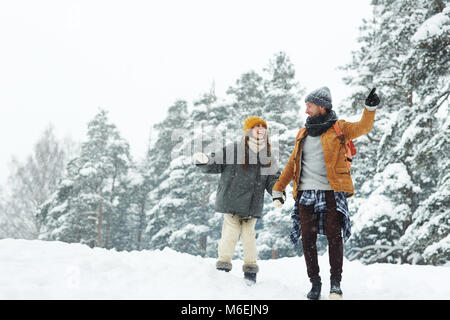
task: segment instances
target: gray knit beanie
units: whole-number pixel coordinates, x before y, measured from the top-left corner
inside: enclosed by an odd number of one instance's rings
[[[313,91],[305,98],[305,102],[311,102],[319,106],[324,107],[327,109],[332,109],[332,100],[330,91],[328,87],[323,87]]]

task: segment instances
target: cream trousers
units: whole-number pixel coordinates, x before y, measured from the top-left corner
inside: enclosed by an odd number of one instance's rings
[[[241,236],[241,241],[243,246],[244,260],[244,265],[255,265],[257,260],[256,237],[255,227],[257,220],[256,218],[249,218],[245,220],[247,218],[229,214],[224,214],[224,217],[222,229],[222,236],[218,246],[218,261],[231,262],[239,236]]]

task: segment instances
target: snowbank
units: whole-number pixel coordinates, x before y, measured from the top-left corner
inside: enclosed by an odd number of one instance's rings
[[[260,261],[260,271],[257,284],[249,288],[242,279],[242,261],[233,261],[233,268],[230,273],[219,272],[215,270],[215,259],[205,258],[176,252],[170,249],[159,251],[121,252],[97,248],[92,249],[84,245],[56,242],[4,239],[0,241],[0,299],[181,299],[196,300],[205,299],[220,300],[256,300],[304,299],[310,287],[306,274],[305,265],[302,257]],[[345,261],[342,287],[345,299],[450,299],[450,269],[445,267],[406,265],[377,264],[366,266],[358,262]],[[324,297],[329,289],[329,275],[328,254],[318,258],[320,263]]]

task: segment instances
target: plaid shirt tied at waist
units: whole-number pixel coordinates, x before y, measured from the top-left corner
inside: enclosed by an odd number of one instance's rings
[[[290,236],[291,242],[295,245],[298,241],[301,235],[301,226],[298,211],[298,205],[301,204],[307,206],[314,205],[314,214],[319,220],[319,234],[325,235],[324,226],[327,209],[324,190],[306,190],[301,193],[301,197],[296,199],[294,207],[291,216],[293,223]],[[344,242],[348,240],[351,235],[351,226],[347,200],[345,196],[345,192],[334,192],[336,203],[336,211],[343,213],[342,229]]]

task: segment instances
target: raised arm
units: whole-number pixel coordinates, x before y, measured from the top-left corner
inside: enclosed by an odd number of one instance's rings
[[[347,139],[352,140],[357,138],[362,135],[367,134],[371,130],[374,120],[377,105],[381,102],[378,96],[375,92],[376,88],[373,88],[369,94],[365,101],[365,106],[363,114],[361,120],[357,122],[347,122],[343,121],[341,125],[344,135]]]

